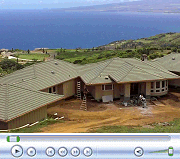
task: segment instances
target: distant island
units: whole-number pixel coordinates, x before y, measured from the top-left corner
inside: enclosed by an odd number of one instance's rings
[[[126,2],[108,4],[100,5],[77,7],[70,8],[56,9],[54,10],[67,11],[92,11],[109,12],[143,12],[162,13],[180,13],[180,1],[178,0],[170,0],[172,1],[166,0],[145,0],[140,0],[138,1],[124,1]]]

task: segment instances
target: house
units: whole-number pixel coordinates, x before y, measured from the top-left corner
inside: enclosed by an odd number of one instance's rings
[[[158,58],[152,61],[155,63],[161,64],[162,66],[171,72],[180,76],[180,53],[172,53],[170,54],[160,58]],[[171,86],[180,87],[180,79],[176,79],[172,80],[169,80],[169,85]]]
[[[53,60],[32,65],[8,75],[0,78],[0,118],[0,129],[12,129],[46,118],[47,114],[46,109],[54,104],[56,104],[62,100],[70,97],[76,95],[78,89],[83,92],[86,87],[95,100],[101,100],[103,96],[108,96],[110,95],[114,98],[122,98],[126,101],[128,101],[132,95],[144,94],[148,99],[151,96],[159,96],[167,94],[168,90],[168,81],[171,80],[180,79],[180,76],[177,75],[169,71],[157,62],[127,58],[115,58],[100,62],[83,65],[74,64],[59,60]],[[80,82],[80,86],[76,85]]]

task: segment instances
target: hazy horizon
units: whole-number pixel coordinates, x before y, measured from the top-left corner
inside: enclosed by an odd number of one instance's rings
[[[84,6],[102,5],[105,4],[118,3],[130,1],[141,1],[139,0],[51,0],[31,0],[32,1],[26,0],[18,0],[14,1],[10,0],[0,0],[0,10],[5,9],[10,9],[14,10],[19,9],[23,10],[24,9],[48,9],[65,8],[77,7]]]

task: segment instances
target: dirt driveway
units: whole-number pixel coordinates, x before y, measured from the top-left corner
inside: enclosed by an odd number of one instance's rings
[[[153,123],[167,122],[171,121],[175,118],[180,118],[180,93],[174,93],[169,94],[166,96],[158,100],[160,104],[156,105],[151,105],[146,108],[139,107],[135,106],[127,107],[119,106],[118,101],[112,102],[114,103],[107,104],[92,102],[88,104],[88,111],[79,110],[81,101],[74,99],[64,102],[61,105],[48,109],[48,114],[53,114],[57,112],[59,117],[65,116],[65,123],[58,123],[42,128],[43,133],[72,133],[87,132],[91,129],[109,125],[120,125],[143,126],[147,126]]]

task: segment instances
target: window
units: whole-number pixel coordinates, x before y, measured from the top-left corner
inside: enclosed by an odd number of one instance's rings
[[[154,82],[151,82],[151,89],[155,88],[154,87]]]
[[[154,90],[151,90],[151,92],[154,92]]]
[[[160,90],[156,90],[156,92],[160,92]]]
[[[113,85],[111,84],[107,85],[102,85],[102,90],[113,90]]]
[[[162,88],[166,87],[165,86],[165,81],[162,81]]]
[[[156,88],[160,88],[160,82],[156,82]]]
[[[48,90],[49,93],[52,93],[52,89],[50,87]]]
[[[166,89],[162,89],[163,93],[165,90]]]
[[[56,93],[56,87],[54,85],[53,89],[53,93]]]

